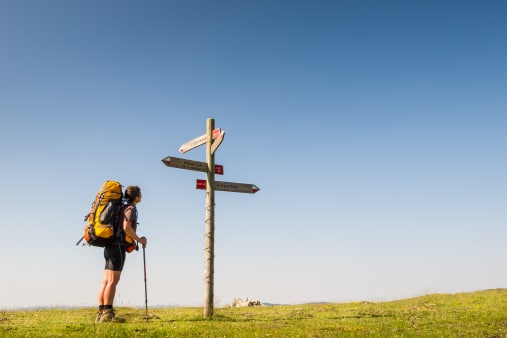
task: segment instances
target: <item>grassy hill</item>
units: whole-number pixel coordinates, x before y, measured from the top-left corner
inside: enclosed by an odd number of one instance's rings
[[[423,297],[387,302],[365,302],[326,304],[312,304],[268,307],[224,308],[215,309],[215,316],[209,320],[203,319],[203,308],[157,308],[149,309],[149,321],[145,322],[145,309],[117,308],[117,315],[125,319],[125,323],[94,324],[96,309],[50,309],[23,311],[0,311],[0,337],[203,337],[389,337],[507,337],[507,289],[497,289],[469,293],[428,295]]]

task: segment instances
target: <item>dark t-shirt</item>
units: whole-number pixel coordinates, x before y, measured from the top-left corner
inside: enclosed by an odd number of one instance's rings
[[[126,220],[130,222],[134,230],[137,230],[137,210],[135,206],[133,205],[126,205],[125,208],[121,214],[122,216],[123,214],[122,227],[123,230],[123,220]]]
[[[131,244],[125,241],[126,236],[123,227],[124,221],[126,220],[130,222],[132,227],[136,232],[137,228],[137,217],[138,217],[136,205],[128,204],[121,207],[120,216],[118,219],[116,227],[117,229],[114,243],[127,246]]]

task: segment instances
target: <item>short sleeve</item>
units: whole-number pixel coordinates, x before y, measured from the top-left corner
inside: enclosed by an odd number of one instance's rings
[[[137,221],[137,217],[135,208],[131,206],[130,206],[126,208],[124,215],[126,220],[130,222],[133,225],[135,225]]]

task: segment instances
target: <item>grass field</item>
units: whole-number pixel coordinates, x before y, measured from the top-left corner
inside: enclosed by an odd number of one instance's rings
[[[390,302],[367,302],[295,305],[285,306],[263,306],[240,308],[217,308],[212,319],[204,320],[202,308],[157,308],[149,309],[149,321],[145,322],[145,309],[117,308],[117,315],[125,320],[125,323],[94,324],[96,309],[87,308],[79,309],[55,309],[0,311],[0,337],[359,337],[507,337],[507,289],[497,289],[468,293],[463,293],[450,295],[438,294]]]

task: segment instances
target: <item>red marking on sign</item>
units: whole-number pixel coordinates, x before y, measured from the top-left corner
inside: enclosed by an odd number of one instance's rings
[[[215,165],[215,174],[222,175],[224,174],[224,169],[222,165]]]
[[[197,179],[196,182],[196,189],[206,189],[206,180]]]

